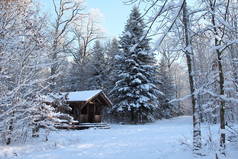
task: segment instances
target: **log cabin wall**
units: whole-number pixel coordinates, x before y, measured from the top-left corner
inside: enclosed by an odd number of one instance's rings
[[[103,105],[100,105],[102,104],[97,101],[99,100],[95,100],[95,101],[90,102],[85,105],[84,103],[73,102],[69,102],[69,104],[72,109],[71,113],[70,113],[74,118],[74,120],[76,120],[80,122],[81,123],[88,123],[86,122],[92,123],[96,123],[101,122],[102,116],[102,111]]]
[[[80,118],[81,114],[81,109],[80,109],[83,104],[82,102],[68,102],[69,106],[73,109],[72,110],[70,114],[72,117],[73,115],[74,120],[82,121],[81,120]]]

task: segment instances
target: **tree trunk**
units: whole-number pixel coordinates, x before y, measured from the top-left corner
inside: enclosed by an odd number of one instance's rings
[[[11,144],[12,140],[13,126],[13,122],[14,114],[15,114],[13,111],[12,116],[11,120],[10,118],[9,126],[7,130],[8,131],[7,134],[8,136],[6,140],[6,144],[9,145]]]
[[[9,145],[11,144],[11,140],[12,138],[11,137],[13,129],[13,119],[10,120],[12,121],[10,121],[8,130],[9,132],[8,131],[8,136],[6,140],[6,144]]]
[[[189,18],[187,12],[187,5],[186,0],[185,1],[183,8],[183,19],[185,38],[186,51],[185,52],[187,63],[189,79],[190,88],[192,101],[193,120],[193,151],[196,152],[201,149],[201,133],[200,122],[199,109],[196,102],[196,98],[194,92],[195,94],[195,89],[192,64],[193,64],[192,58],[193,54],[191,47],[191,43],[189,35],[189,30],[188,26],[189,24]]]
[[[131,111],[131,121],[132,123],[136,121],[135,120],[134,108],[131,108],[130,113]]]
[[[224,149],[225,151],[225,137],[226,139],[225,130],[225,101],[223,100],[221,100],[220,105],[221,103],[220,108],[220,130],[221,128],[220,143],[221,153],[224,154],[225,154]],[[217,49],[218,64],[219,74],[219,78],[220,94],[222,96],[224,96],[225,93],[224,88],[224,76],[222,64],[221,52],[218,50]]]
[[[220,137],[220,152],[225,155],[225,141],[226,137],[225,132],[225,101],[222,99],[221,98],[220,105],[220,132],[221,130]],[[222,52],[218,49],[216,49],[217,59],[218,64],[219,78],[219,83],[220,95],[221,97],[225,95],[224,84],[224,74],[222,64]],[[216,27],[215,16],[215,6],[211,6],[212,14],[213,12],[211,19],[212,17],[211,21],[213,26],[213,30],[215,35],[215,47],[217,48],[221,45],[221,41],[219,40],[218,39],[218,31]]]
[[[40,129],[38,125],[36,124],[34,128],[32,128],[32,137],[39,137],[39,131]]]

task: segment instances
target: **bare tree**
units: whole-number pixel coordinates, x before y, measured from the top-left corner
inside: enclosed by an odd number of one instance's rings
[[[91,65],[90,67],[90,62],[92,59],[93,54],[91,53],[93,52],[92,47],[94,43],[94,41],[103,38],[103,36],[102,32],[100,28],[99,20],[91,13],[81,16],[81,18],[74,22],[70,31],[72,36],[75,38],[69,47],[67,51],[72,58],[73,56],[73,62],[71,62],[70,74],[68,78],[66,83],[71,83],[71,88],[68,89],[75,90],[87,89],[89,88],[88,81],[92,67]]]
[[[88,57],[90,54],[90,47],[93,42],[98,39],[103,38],[103,36],[98,24],[97,20],[89,14],[87,15],[86,15],[81,19],[80,20],[75,22],[73,27],[73,31],[72,31],[75,37],[76,45],[77,46],[74,50],[76,51],[72,51],[72,54],[76,63],[80,63],[82,64],[84,63],[84,59]]]
[[[54,6],[54,10],[56,15],[56,17],[55,21],[53,25],[53,36],[51,49],[52,51],[51,55],[52,65],[50,71],[52,77],[51,84],[51,89],[54,89],[55,80],[54,76],[58,73],[60,64],[59,57],[67,46],[72,42],[72,39],[68,41],[66,40],[69,27],[73,22],[79,18],[80,18],[80,14],[83,9],[82,2],[83,1],[69,0],[59,0],[59,4],[54,1],[56,0],[52,0]]]
[[[161,54],[164,59],[169,70],[170,73],[172,71],[170,70],[174,62],[179,59],[180,55],[179,49],[178,51],[176,48],[176,44],[177,42],[170,37],[168,37],[170,36],[166,37],[164,41],[162,43],[158,49],[159,53]]]
[[[195,94],[195,88],[193,72],[194,72],[193,63],[193,53],[192,48],[191,39],[189,31],[190,30],[189,25],[189,17],[187,8],[187,4],[186,0],[185,1],[183,8],[183,21],[184,27],[185,45],[185,53],[187,61],[187,63],[189,78],[190,88],[192,101],[193,119],[193,149],[195,152],[200,150],[202,145],[201,140],[201,130],[200,123],[199,108],[197,104],[197,100]]]

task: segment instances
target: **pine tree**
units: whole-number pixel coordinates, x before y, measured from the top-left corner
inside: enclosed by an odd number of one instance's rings
[[[121,38],[120,39],[120,44],[122,49],[122,53],[119,53],[116,58],[118,65],[115,71],[117,75],[114,89],[112,90],[115,105],[113,108],[113,112],[117,114],[123,114],[130,118],[131,122],[140,122],[149,121],[153,120],[154,116],[153,114],[156,107],[158,107],[158,96],[159,92],[156,86],[157,83],[156,78],[156,71],[157,67],[155,63],[154,53],[150,50],[149,39],[145,37],[144,30],[146,26],[141,18],[138,8],[134,7],[131,12],[129,20],[128,20]]]

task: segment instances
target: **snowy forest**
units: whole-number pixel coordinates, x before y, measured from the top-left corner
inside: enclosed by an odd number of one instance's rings
[[[89,9],[87,0],[45,0],[51,6],[50,11],[43,9],[41,0],[0,0],[0,159],[15,159],[50,158],[65,159],[69,158],[96,159],[176,159],[189,159],[193,158],[210,159],[236,159],[238,155],[238,0],[116,0],[126,7],[130,7],[128,14],[120,35],[114,37],[106,35],[98,14]],[[103,95],[92,101],[86,101],[90,104],[102,100],[111,101],[112,105],[102,109],[102,123],[91,123],[89,129],[81,130],[71,130],[72,125],[85,125],[68,112],[75,111],[63,93],[86,91],[88,90],[101,90]],[[105,123],[107,127],[100,129],[100,125]],[[59,129],[59,125],[64,125],[67,129]],[[110,6],[104,1],[106,8],[118,6]],[[47,101],[49,96],[54,99],[51,102]],[[113,18],[120,18],[120,13],[116,13],[118,17]]]

